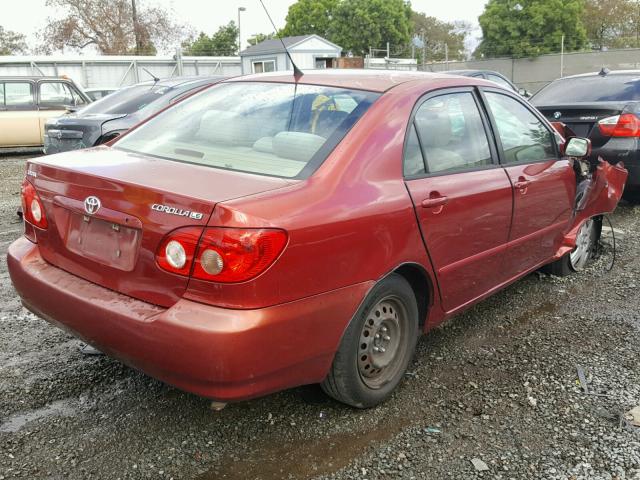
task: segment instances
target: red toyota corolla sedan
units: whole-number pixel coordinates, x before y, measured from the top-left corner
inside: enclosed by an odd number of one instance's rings
[[[536,110],[515,94],[483,80],[435,74],[359,71],[308,72],[297,80],[287,72],[230,79],[189,98],[138,126],[111,145],[30,160],[22,190],[26,234],[10,246],[7,263],[16,289],[28,309],[126,363],[179,388],[223,402],[246,399],[302,384],[319,383],[330,396],[355,407],[369,407],[386,399],[402,379],[420,334],[545,264],[559,274],[583,268],[599,233],[599,216],[614,209],[622,193],[626,170],[604,163],[591,168],[577,157],[588,155],[589,141],[577,138],[565,142]]]

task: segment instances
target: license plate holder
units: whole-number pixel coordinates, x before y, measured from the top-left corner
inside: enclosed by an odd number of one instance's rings
[[[68,227],[66,238],[66,248],[76,254],[102,264],[125,271],[132,271],[135,265],[139,244],[140,231],[136,229],[90,216],[72,212]]]

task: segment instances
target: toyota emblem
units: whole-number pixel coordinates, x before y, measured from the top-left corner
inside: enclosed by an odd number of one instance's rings
[[[101,207],[101,203],[98,197],[94,196],[90,196],[85,199],[84,204],[84,208],[87,213],[91,215],[96,213],[100,208]]]
[[[555,119],[559,119],[561,116],[562,115],[561,112],[557,111],[555,112],[554,112],[553,116]]]

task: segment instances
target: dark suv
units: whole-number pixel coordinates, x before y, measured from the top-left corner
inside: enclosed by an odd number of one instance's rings
[[[618,71],[610,71],[604,69],[597,73],[591,73],[561,78],[549,84],[532,97],[531,101],[551,122],[562,122],[578,136],[590,138],[593,148],[590,160],[595,162],[599,156],[613,164],[622,161],[629,172],[624,195],[625,200],[636,203],[640,202],[640,70]]]

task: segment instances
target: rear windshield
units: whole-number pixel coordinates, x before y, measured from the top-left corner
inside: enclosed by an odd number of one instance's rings
[[[94,102],[81,111],[85,114],[131,114],[136,112],[156,101],[172,89],[171,87],[146,85],[137,85],[121,89]]]
[[[629,101],[640,100],[640,74],[612,74],[605,76],[578,77],[558,80],[550,84],[535,95],[530,101],[537,106],[606,101]]]
[[[380,94],[370,92],[309,85],[237,82],[217,85],[174,106],[124,137],[115,146],[119,148],[172,160],[194,163],[211,167],[288,178],[303,178],[311,174]]]

